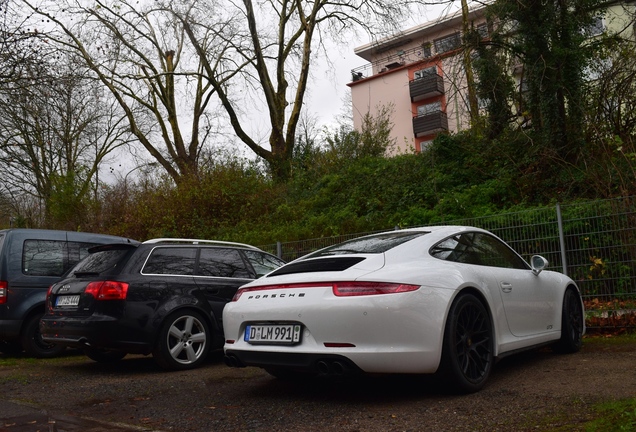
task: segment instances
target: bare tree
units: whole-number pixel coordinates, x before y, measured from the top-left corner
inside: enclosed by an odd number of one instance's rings
[[[39,40],[37,33],[34,28],[27,25],[25,16],[18,7],[15,0],[0,0],[0,87],[10,82],[14,85],[22,80],[25,70],[43,62],[53,51]]]
[[[89,3],[72,0],[48,2],[43,5],[27,0],[23,0],[35,16],[48,19],[56,26],[45,34],[47,38],[65,49],[78,53],[95,75],[115,98],[125,113],[131,131],[142,145],[177,183],[183,178],[197,175],[200,152],[209,136],[217,130],[215,109],[209,109],[213,88],[203,79],[201,62],[189,45],[182,26],[152,2],[122,1],[100,0]],[[209,52],[223,49],[222,42],[212,38],[198,42]]]
[[[112,99],[101,94],[101,87],[81,73],[83,69],[66,57],[58,63],[47,69],[40,67],[23,71],[23,77],[30,76],[29,85],[5,85],[0,90],[0,163],[3,173],[2,192],[8,196],[31,195],[40,200],[44,208],[44,217],[50,219],[53,210],[70,215],[89,197],[101,162],[115,150],[129,141],[129,131],[122,112]]]
[[[409,3],[419,3],[412,0],[290,0],[257,2],[245,0],[241,2],[212,0],[165,0],[143,3],[128,1],[97,0],[89,5],[78,0],[68,0],[46,3],[46,8],[29,0],[21,0],[38,16],[51,20],[59,32],[48,32],[47,37],[65,47],[79,52],[87,64],[117,99],[125,111],[133,133],[149,152],[178,183],[180,176],[196,175],[198,159],[209,135],[218,130],[214,121],[218,111],[211,96],[217,96],[221,109],[234,134],[256,154],[268,163],[274,178],[284,180],[289,177],[296,132],[310,79],[312,61],[319,52],[325,53],[326,40],[343,40],[356,29],[365,29],[377,37],[396,31]],[[267,124],[264,133],[252,127],[263,117]],[[186,119],[190,122],[189,130],[181,126]]]
[[[325,41],[341,41],[357,29],[364,29],[376,36],[396,31],[400,26],[408,5],[415,2],[408,0],[294,0],[254,2],[250,0],[239,2],[225,2],[225,12],[231,17],[232,31],[217,28],[206,12],[213,9],[214,0],[190,0],[186,9],[181,1],[165,0],[164,5],[180,18],[190,40],[202,61],[207,80],[214,88],[237,136],[255,153],[267,162],[275,179],[284,181],[290,176],[293,150],[306,94],[309,88],[312,62],[321,51],[325,55]],[[234,68],[222,70],[217,67],[218,57],[212,56],[201,43],[211,34],[225,40],[223,55],[226,64],[234,64]],[[253,108],[245,115],[245,107],[265,106],[262,110],[268,122],[267,139],[262,139],[248,127],[253,123],[250,118],[259,108]]]

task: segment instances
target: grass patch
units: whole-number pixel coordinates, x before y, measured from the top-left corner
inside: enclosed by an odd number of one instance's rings
[[[609,333],[591,332],[585,335],[583,341],[584,345],[583,349],[590,350],[615,351],[619,352],[623,349],[631,349],[636,342],[636,332],[632,331],[616,334]]]
[[[596,415],[594,420],[587,422],[584,429],[585,432],[611,432],[636,431],[636,397],[631,399],[621,400],[602,403],[594,406],[593,408]]]

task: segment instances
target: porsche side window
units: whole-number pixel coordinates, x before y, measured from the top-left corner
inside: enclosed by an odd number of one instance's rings
[[[475,251],[472,240],[474,236],[464,234],[460,234],[449,238],[439,243],[431,249],[431,255],[437,258],[460,263],[481,265],[479,258]]]
[[[479,260],[483,265],[506,268],[523,269],[529,268],[526,263],[506,245],[494,237],[486,234],[476,233],[473,244],[475,249],[475,253],[479,256]]]
[[[481,233],[464,233],[447,239],[439,243],[430,250],[431,255],[437,258],[450,261],[469,264],[508,268],[524,269],[528,269],[527,264],[507,246],[494,237]]]

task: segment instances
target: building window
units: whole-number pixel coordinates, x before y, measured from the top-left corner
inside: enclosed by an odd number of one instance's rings
[[[593,20],[592,24],[591,24],[584,29],[584,34],[588,37],[592,37],[597,36],[603,33],[605,29],[604,23],[603,22],[603,18],[600,16],[596,16]]]
[[[431,57],[432,53],[431,43],[429,42],[422,44],[422,57],[425,58]]]
[[[433,144],[433,140],[425,140],[427,141],[422,141],[420,144],[420,150],[421,152],[427,150]]]
[[[437,74],[437,70],[436,66],[432,66],[427,68],[421,69],[414,72],[414,79],[418,79]]]
[[[439,54],[453,50],[457,48],[461,45],[461,39],[459,33],[455,33],[448,36],[435,40],[434,43],[436,53]]]
[[[434,113],[440,112],[441,110],[441,101],[437,101],[427,104],[418,106],[417,109],[417,116],[419,117]]]
[[[489,34],[487,24],[485,23],[481,23],[483,24],[479,24],[476,29],[481,38],[485,38],[484,39],[488,38]]]

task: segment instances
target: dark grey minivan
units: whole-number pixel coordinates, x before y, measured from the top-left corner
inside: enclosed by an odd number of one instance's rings
[[[39,331],[39,322],[45,311],[46,294],[49,286],[59,280],[64,273],[87,255],[89,247],[109,243],[139,243],[126,238],[99,234],[67,231],[16,228],[0,230],[0,351],[7,353],[24,351],[31,356],[43,358],[58,355],[64,348],[43,341]]]

